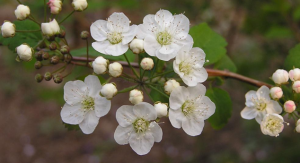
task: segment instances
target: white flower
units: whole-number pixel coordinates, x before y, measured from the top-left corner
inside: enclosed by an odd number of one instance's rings
[[[131,49],[133,53],[138,54],[139,54],[144,51],[144,40],[140,39],[133,39],[131,43],[130,44],[130,49]]]
[[[34,51],[31,47],[26,44],[23,44],[21,45],[16,48],[16,52],[17,52],[19,58],[24,61],[30,61],[32,58],[32,54],[33,56]]]
[[[121,145],[130,144],[130,146],[137,154],[142,155],[148,154],[155,142],[160,142],[162,139],[162,134],[163,136],[162,130],[158,124],[154,121],[157,117],[155,110],[151,104],[143,102],[133,106],[124,105],[119,108],[116,113],[116,118],[119,124],[114,133],[114,137],[117,143]]]
[[[118,62],[113,62],[115,63],[111,63],[109,66],[109,74],[113,77],[119,77],[122,73],[123,69],[122,65]]]
[[[59,25],[55,19],[54,18],[51,22],[47,23],[42,23],[41,25],[41,29],[43,34],[48,36],[52,36],[60,33],[60,29]]]
[[[280,85],[288,82],[289,76],[289,75],[287,71],[282,69],[279,69],[275,71],[272,76],[272,79],[275,83]]]
[[[97,57],[93,62],[92,65],[93,69],[96,74],[102,74],[106,72],[107,71],[107,67],[109,63],[110,62],[101,56]]]
[[[73,0],[72,5],[73,6],[75,11],[81,11],[85,10],[88,6],[87,0]]]
[[[165,103],[157,102],[159,103],[155,103],[154,106],[155,111],[156,109],[157,117],[161,118],[162,117],[167,116],[168,112],[168,105]]]
[[[111,98],[117,94],[117,89],[115,84],[113,83],[108,83],[106,84],[102,87],[102,88],[100,92],[100,94],[108,99],[113,99]]]
[[[98,124],[100,117],[105,116],[109,111],[111,107],[111,101],[107,100],[107,99],[100,96],[99,93],[102,87],[99,80],[97,76],[90,75],[85,78],[84,82],[79,80],[67,82],[64,87],[64,98],[66,102],[61,111],[61,117],[63,122],[74,125],[78,124],[81,129],[85,134],[89,134],[93,132]]]
[[[11,37],[15,36],[16,28],[14,24],[8,21],[5,21],[1,27],[1,31],[2,35],[4,38]]]
[[[266,135],[278,137],[276,136],[279,136],[279,133],[281,133],[284,127],[284,121],[282,116],[277,114],[271,113],[273,114],[267,114],[263,119],[263,120],[260,125],[262,133]]]
[[[62,1],[60,0],[49,0],[49,2],[47,3],[50,8],[51,12],[51,14],[59,14],[60,10],[61,12],[62,6]]]
[[[203,66],[205,62],[205,54],[203,50],[199,48],[192,48],[188,46],[185,46],[179,51],[177,56],[173,63],[173,67],[174,71],[178,74],[186,85],[191,86],[195,86],[199,83],[203,82],[208,78],[208,74],[206,70]]]
[[[143,70],[151,70],[154,66],[154,64],[153,59],[146,57],[147,58],[143,58],[140,64]]]
[[[27,18],[30,14],[30,8],[27,6],[21,4],[20,3],[15,11],[15,15],[18,20],[23,20]]]
[[[295,81],[300,80],[300,69],[298,68],[296,68],[289,71],[289,76],[290,80]]]
[[[114,13],[106,20],[108,21],[102,20],[98,20],[91,25],[91,36],[97,41],[92,43],[92,47],[97,51],[101,53],[109,55],[118,56],[123,54],[127,51],[129,47],[128,46],[129,42],[135,37],[136,33],[136,27],[138,26],[134,25],[130,26],[130,22],[128,18],[122,13]]]
[[[133,89],[135,90],[131,90],[129,94],[130,98],[129,96],[129,101],[133,104],[137,104],[143,101],[144,97],[143,96],[143,92],[137,89]]]
[[[296,129],[295,127],[296,132],[300,133],[300,119],[298,119],[296,125]]]
[[[300,93],[300,81],[295,81],[292,86],[293,89],[296,93]]]
[[[283,92],[281,88],[279,87],[272,87],[270,90],[270,94],[273,100],[274,99],[279,99],[283,96]]]
[[[247,92],[245,96],[246,98],[246,106],[241,112],[241,114],[242,118],[250,120],[251,119],[255,118],[258,123],[262,123],[261,122],[266,114],[270,113],[274,113],[279,114],[282,112],[282,109],[278,102],[271,100],[269,95],[270,93],[269,88],[265,87],[267,86],[262,86],[256,91],[250,90],[252,91]]]
[[[165,92],[168,94],[169,94],[176,88],[180,86],[180,84],[174,79],[170,79],[165,83],[164,88]]]
[[[137,38],[144,39],[144,48],[147,53],[151,56],[156,56],[161,60],[168,61],[176,56],[179,50],[185,45],[191,46],[193,43],[193,38],[188,34],[190,24],[189,20],[185,15],[181,14],[173,16],[169,11],[165,10],[160,10],[154,15],[149,14],[143,18],[143,24],[139,25],[138,28]]]
[[[204,120],[208,119],[212,115],[214,114],[216,107],[214,103],[205,95],[206,89],[204,85],[200,84],[193,87],[186,87],[180,86],[173,90],[170,96],[169,101],[170,105],[169,114],[169,118],[171,123],[173,127],[178,128],[182,127],[185,132],[189,135],[193,136],[200,135],[203,129],[204,125]]]
[[[294,110],[295,112],[296,106],[294,102],[295,101],[290,100],[286,101],[284,104],[284,108],[285,112],[290,113],[292,113]]]

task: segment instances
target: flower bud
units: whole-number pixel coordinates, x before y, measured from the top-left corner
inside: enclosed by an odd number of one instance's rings
[[[110,62],[101,56],[97,57],[93,62],[92,65],[93,69],[96,74],[102,74],[106,72],[107,71],[107,67],[109,63]]]
[[[60,52],[63,54],[67,54],[71,51],[70,50],[69,46],[65,45],[64,45],[62,46],[61,47]]]
[[[115,84],[113,83],[108,83],[104,85],[101,90],[100,93],[101,96],[105,97],[110,100],[110,99],[117,94],[117,89]]]
[[[44,75],[44,77],[46,81],[50,81],[52,78],[52,74],[50,72],[46,72]]]
[[[53,51],[57,49],[57,47],[56,43],[52,42],[51,44],[50,42],[49,49]]]
[[[47,52],[42,52],[42,56],[43,60],[48,60],[50,57],[49,53]]]
[[[118,77],[122,74],[123,68],[121,64],[117,62],[113,62],[115,63],[111,63],[109,66],[109,74],[113,77]]]
[[[73,0],[72,5],[75,11],[81,11],[85,10],[88,6],[87,0]]]
[[[81,38],[84,40],[88,39],[88,38],[90,35],[91,34],[87,31],[82,31],[81,34]]]
[[[153,59],[149,58],[143,58],[140,64],[142,68],[142,69],[147,70],[151,70],[154,66],[154,64]]]
[[[295,81],[300,80],[300,69],[298,68],[296,68],[289,71],[289,76],[290,80]]]
[[[39,51],[35,53],[35,56],[36,60],[41,61],[43,60],[42,54],[43,56],[43,51]]]
[[[282,69],[279,69],[275,71],[272,76],[272,80],[277,84],[280,85],[288,82],[289,76],[287,71]]]
[[[51,22],[47,23],[42,23],[41,26],[42,33],[47,36],[53,36],[57,34],[60,34],[60,29],[59,25],[55,19],[54,18]]]
[[[35,80],[39,83],[43,80],[43,76],[40,74],[36,74],[35,76]]]
[[[296,132],[300,133],[300,125],[297,125],[295,129],[296,131]]]
[[[65,54],[64,56],[64,60],[66,63],[70,63],[72,59],[72,56],[69,54]]]
[[[62,4],[61,0],[49,0],[49,2],[47,3],[51,10],[51,14],[57,14],[61,11],[62,5]]]
[[[15,11],[15,15],[18,20],[23,20],[27,18],[30,14],[30,8],[27,6],[21,4],[20,3]]]
[[[298,119],[296,123],[296,126],[299,126],[300,124],[300,119]]]
[[[134,105],[139,103],[142,102],[144,97],[143,96],[143,92],[137,89],[133,89],[135,90],[131,90],[129,95],[130,95],[129,100],[133,105],[134,103]]]
[[[296,93],[300,93],[300,81],[295,81],[292,86],[293,89]]]
[[[167,81],[164,86],[164,89],[167,94],[171,94],[172,91],[176,88],[180,86],[180,85],[176,80],[172,79],[171,79]]]
[[[283,96],[283,92],[281,88],[279,87],[272,87],[270,90],[270,94],[273,100],[274,99],[279,99]]]
[[[154,105],[154,109],[155,109],[157,113],[157,117],[161,118],[162,117],[167,116],[168,112],[168,105],[165,103],[157,102],[159,103],[155,103]]]
[[[65,38],[66,33],[64,29],[63,31],[61,28],[59,35],[57,36],[60,38]]]
[[[57,74],[53,76],[53,81],[58,84],[62,82],[63,80],[63,78],[58,74]]]
[[[19,46],[16,48],[16,51],[20,59],[24,61],[30,61],[32,58],[33,53],[34,53],[33,49],[26,44],[23,44]]]
[[[139,54],[144,51],[144,41],[140,39],[134,39],[130,44],[130,49],[131,49],[133,53],[138,54]]]
[[[52,57],[51,58],[50,62],[51,64],[55,64],[59,63],[59,59],[60,60],[58,56],[54,56]]]
[[[35,68],[38,69],[42,68],[43,64],[42,66],[42,62],[38,61],[36,61],[34,65]]]
[[[291,113],[296,109],[296,105],[295,105],[294,101],[289,100],[285,102],[284,105],[284,109],[287,113]]]
[[[16,28],[14,24],[8,21],[5,21],[1,27],[1,32],[3,37],[6,38],[15,36]]]

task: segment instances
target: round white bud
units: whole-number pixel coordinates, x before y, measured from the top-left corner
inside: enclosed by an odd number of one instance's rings
[[[47,23],[42,23],[41,25],[41,29],[43,34],[48,36],[52,36],[60,33],[60,29],[59,25],[55,19],[54,18],[51,22]]]
[[[164,89],[167,94],[171,94],[172,91],[176,88],[180,86],[180,85],[177,81],[173,79],[170,79],[165,83],[164,88]]]
[[[140,64],[142,68],[142,69],[146,70],[150,70],[154,67],[154,63],[152,58],[145,57],[147,58],[143,58]]]
[[[143,92],[137,89],[133,89],[135,90],[131,90],[129,94],[130,98],[129,96],[129,100],[133,105],[134,103],[134,105],[139,103],[142,102],[144,97],[143,96]]]
[[[295,129],[296,131],[296,132],[300,133],[300,125],[297,125]]]
[[[279,99],[283,96],[283,92],[281,88],[279,87],[272,87],[270,90],[270,94],[273,100],[274,99]]]
[[[295,81],[292,86],[293,89],[296,93],[300,93],[300,81]]]
[[[13,37],[15,35],[16,29],[15,25],[12,23],[8,21],[5,21],[1,27],[1,32],[3,37],[5,38],[9,37]]]
[[[122,73],[123,69],[122,65],[118,62],[113,62],[115,63],[111,63],[109,66],[109,74],[113,77],[119,77]]]
[[[106,73],[108,64],[109,64],[109,61],[104,58],[101,56],[97,57],[93,62],[92,65],[93,69],[96,74],[102,74]]]
[[[16,48],[16,52],[17,52],[19,58],[24,61],[30,61],[32,58],[33,53],[33,49],[29,46],[27,44],[23,44],[21,45]]]
[[[155,109],[157,113],[157,117],[161,118],[162,117],[167,116],[168,112],[168,105],[164,103],[159,102],[154,104],[154,109]]]
[[[300,69],[298,68],[296,68],[289,71],[289,76],[290,80],[295,81],[296,81],[300,80]]]
[[[289,100],[285,102],[284,105],[284,109],[287,113],[291,113],[296,109],[296,105],[295,105],[294,101]]]
[[[100,95],[107,98],[108,99],[110,99],[117,94],[117,89],[115,84],[113,83],[108,83],[104,85],[103,86],[100,92]]]
[[[51,14],[59,14],[60,10],[61,12],[62,6],[62,1],[60,0],[49,0],[48,5],[49,6],[51,11],[50,10]]]
[[[287,71],[282,69],[279,69],[275,71],[272,76],[272,79],[275,83],[280,85],[288,82],[289,76],[289,75]]]
[[[20,4],[19,4],[15,11],[15,15],[18,20],[23,20],[27,18],[30,14],[30,8],[27,6]]]
[[[300,119],[298,119],[296,123],[296,126],[299,126],[300,124]]]
[[[131,49],[133,53],[138,54],[139,54],[144,51],[144,41],[140,39],[133,39],[131,43],[130,44],[130,49]]]
[[[73,0],[72,5],[75,11],[81,11],[85,10],[88,6],[87,0]]]

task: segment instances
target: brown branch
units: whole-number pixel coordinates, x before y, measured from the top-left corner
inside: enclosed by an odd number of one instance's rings
[[[256,80],[242,75],[228,71],[219,70],[211,69],[206,68],[207,71],[209,76],[217,76],[222,77],[235,79],[241,81],[255,86],[260,87],[264,85],[270,88],[272,87],[272,85],[265,83],[261,81]],[[73,57],[71,63],[74,64],[82,66],[86,65],[77,62],[73,62],[75,61],[79,61],[86,62],[87,60],[86,60],[87,58],[85,57]],[[117,61],[121,64],[126,67],[130,67],[129,66],[127,62],[119,61]],[[132,66],[136,68],[140,68],[139,67],[138,63],[131,63]],[[94,58],[89,58],[88,57],[88,62],[94,61]]]

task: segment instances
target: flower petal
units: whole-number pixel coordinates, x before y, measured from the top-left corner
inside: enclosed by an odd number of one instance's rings
[[[199,99],[196,111],[195,113],[196,113],[195,115],[197,118],[198,119],[206,120],[207,119],[215,113],[216,107],[214,103],[206,96],[203,96],[203,97]]]
[[[67,103],[71,105],[73,105],[77,103],[81,102],[82,98],[82,96],[86,94],[87,89],[87,85],[82,81],[78,80],[74,81],[70,81],[65,84],[64,89],[64,98]]]
[[[250,90],[252,91],[248,91],[245,95],[246,101],[245,105],[248,107],[253,107],[256,105],[254,104],[252,99],[257,99],[258,98],[256,92],[257,91]]]
[[[174,19],[173,15],[172,14],[172,13],[167,10],[159,10],[155,15],[155,20],[157,23],[162,29],[163,30],[164,30],[171,25],[171,24]]]
[[[197,85],[192,87],[188,87],[186,88],[189,93],[189,98],[194,99],[199,98],[200,96],[200,98],[204,96],[206,92],[206,87],[202,84],[197,84]]]
[[[93,110],[88,111],[85,115],[85,118],[84,119],[79,125],[79,126],[81,129],[83,133],[87,134],[91,134],[95,129],[99,122],[99,120],[100,118],[96,116],[95,111]]]
[[[109,17],[107,21],[107,27],[110,31],[114,32],[118,32],[122,33],[123,32],[127,32],[129,29],[129,22],[130,22],[127,16],[123,13],[118,13],[116,12],[114,13],[110,16]]]
[[[154,138],[150,132],[146,132],[145,134],[138,134],[134,132],[133,132],[130,137],[129,139],[129,143],[131,147],[136,153],[140,155],[144,155],[150,152],[151,149],[154,143]]]
[[[241,117],[245,119],[249,119],[248,120],[252,119],[256,117],[258,113],[257,109],[253,108],[245,107],[241,112]]]
[[[262,121],[265,115],[267,114],[266,111],[259,111],[258,113],[257,111],[257,116],[255,117],[256,121],[260,124]]]
[[[202,120],[197,119],[193,117],[187,117],[189,118],[184,118],[182,122],[182,127],[185,132],[189,135],[191,136],[195,136],[200,135],[203,129],[204,125],[204,121]]]
[[[169,112],[169,119],[173,127],[177,128],[181,128],[182,124],[182,121],[185,117],[182,112],[181,109],[175,110],[170,109]]]
[[[273,113],[280,114],[282,112],[282,108],[277,101],[271,100],[267,103],[266,109],[268,114],[269,113]]]
[[[154,137],[154,141],[156,142],[160,142],[162,139],[163,133],[161,127],[155,122],[151,122],[149,126],[149,128],[151,132],[153,137]]]
[[[144,102],[141,102],[133,106],[133,111],[136,116],[141,118],[145,118],[144,119],[149,121],[154,120],[157,118],[157,114],[155,108],[154,110],[154,106],[148,103]]]
[[[186,38],[186,37],[188,34],[190,27],[190,22],[188,18],[184,15],[182,14],[178,14],[180,15],[174,15],[174,19],[171,26],[169,27],[171,28],[167,30],[170,31],[177,39],[181,39]]]
[[[199,68],[193,71],[193,76],[192,80],[195,81],[197,82],[195,83],[201,83],[207,80],[208,76],[208,74],[205,68],[203,67],[201,68]]]
[[[123,39],[122,38],[122,43],[123,45],[127,44],[132,41],[135,36],[136,36],[137,26],[138,25],[132,25],[131,27],[130,25],[130,30],[126,32],[122,33]]]
[[[187,96],[188,96],[187,90],[188,89],[183,86],[180,86],[176,88],[171,92],[169,100],[170,106],[171,109],[176,110],[180,108],[181,108],[181,107],[185,101]]]
[[[126,52],[128,49],[129,48],[128,45],[124,45],[121,43],[118,44],[110,45],[105,49],[106,54],[108,54],[114,56],[119,56],[125,53],[126,53]]]
[[[85,114],[84,110],[81,108],[81,104],[79,103],[74,105],[70,105],[67,103],[66,102],[62,109],[60,114],[63,122],[74,125],[81,123],[83,121]]]
[[[136,116],[133,111],[133,106],[128,105],[124,105],[122,106],[117,110],[116,114],[116,118],[120,126],[125,127],[130,126],[128,125],[132,125],[132,124],[137,117]]]
[[[263,98],[267,100],[271,100],[270,97],[270,91],[268,87],[264,86],[260,87],[257,91],[257,93],[256,93],[258,98]]]
[[[97,20],[96,22],[92,23],[91,28],[90,26],[91,36],[97,41],[103,41],[107,39],[107,34],[109,31],[107,27],[107,21],[103,20]]]
[[[89,96],[93,97],[97,97],[95,96],[99,95],[100,89],[101,91],[102,86],[98,77],[94,75],[90,75],[86,77],[84,81],[84,83],[88,86]]]
[[[168,61],[176,57],[177,53],[177,51],[173,51],[175,50],[173,48],[169,48],[169,46],[163,46],[158,50],[156,52],[157,59],[158,57],[159,59],[164,61]]]
[[[157,23],[155,20],[155,15],[154,15],[148,14],[150,15],[146,15],[143,20],[143,24],[140,24],[138,27],[137,34],[137,38],[142,39],[143,39],[148,35],[154,36],[157,29],[158,24]]]
[[[99,95],[95,97],[95,113],[97,117],[101,117],[106,115],[110,110],[111,106],[111,101],[106,99],[105,97],[102,97]]]
[[[107,47],[111,45],[109,41],[108,40],[104,40],[106,41],[94,42],[92,43],[92,47],[97,51],[103,54],[107,54],[107,52],[105,51]]]
[[[123,145],[128,144],[129,140],[130,137],[132,132],[134,132],[134,129],[132,125],[131,125],[127,127],[123,127],[119,125],[116,129],[114,134],[114,138],[117,143],[121,145]]]
[[[156,51],[158,51],[161,47],[161,46],[154,37],[155,36],[147,36],[144,41],[144,48],[145,52],[151,56],[155,56],[156,55]]]

